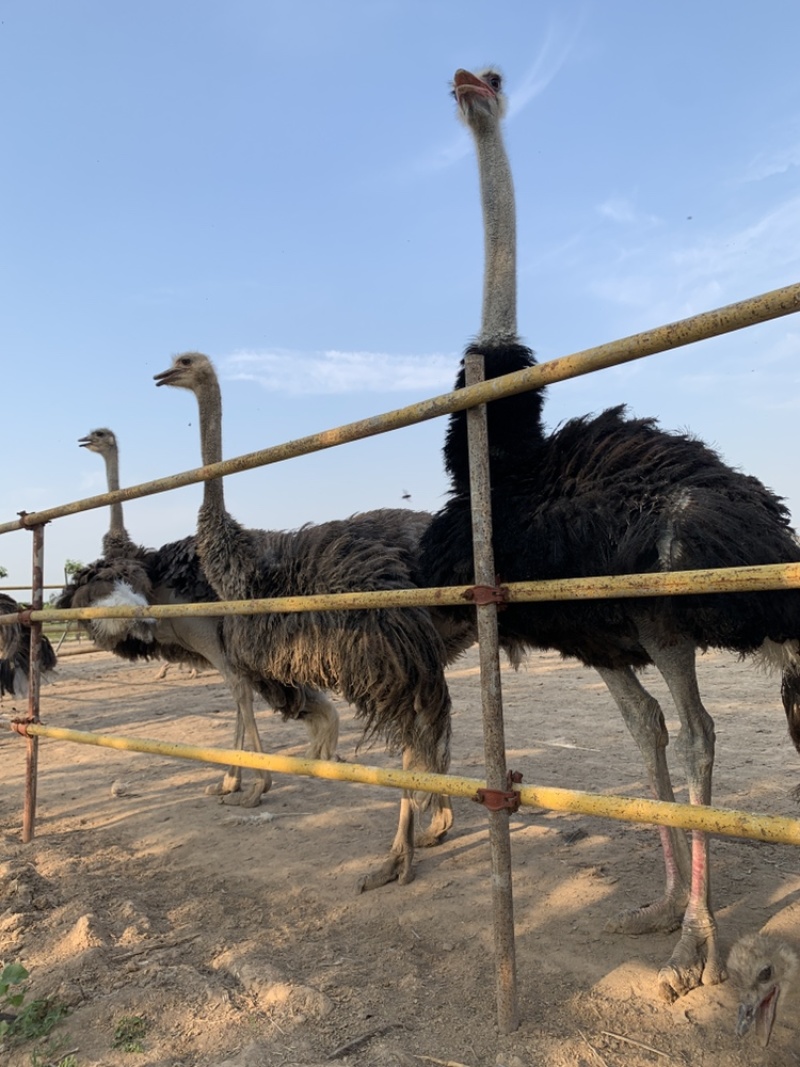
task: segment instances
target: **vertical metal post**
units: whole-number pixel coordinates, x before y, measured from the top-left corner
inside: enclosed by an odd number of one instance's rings
[[[22,843],[29,843],[34,835],[38,771],[38,738],[28,736],[27,741],[25,791],[22,834]],[[42,622],[31,622],[30,635],[30,663],[28,685],[28,720],[34,723],[39,723],[40,676],[42,637]],[[43,609],[43,597],[44,525],[38,525],[33,528],[32,573],[32,610],[39,610]]]
[[[489,812],[494,932],[496,968],[496,994],[498,1027],[501,1034],[511,1033],[519,1027],[517,995],[509,820],[509,811]],[[507,778],[497,625],[497,605],[483,604],[476,607],[478,628],[486,777],[488,789],[507,790]],[[467,415],[475,584],[495,585],[495,576],[493,551],[488,442],[485,404],[466,410]],[[465,363],[465,385],[476,384],[484,379],[484,360],[480,354],[467,356]]]

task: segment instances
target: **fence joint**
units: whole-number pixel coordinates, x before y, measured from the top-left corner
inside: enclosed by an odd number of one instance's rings
[[[498,812],[506,810],[513,812],[518,811],[520,806],[520,794],[512,785],[521,783],[523,776],[521,772],[509,770],[506,778],[507,791],[484,788],[478,789],[473,799],[487,808],[490,812]]]
[[[463,596],[467,601],[480,605],[495,604],[503,606],[509,602],[509,593],[507,587],[499,584],[492,585],[477,585],[473,586],[464,592]]]

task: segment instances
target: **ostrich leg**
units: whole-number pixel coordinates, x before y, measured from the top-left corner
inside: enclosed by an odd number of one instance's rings
[[[666,759],[668,735],[662,710],[657,700],[646,691],[630,668],[614,669],[596,668],[604,681],[643,757],[652,793],[657,800],[673,802],[675,798]],[[652,932],[669,932],[679,928],[688,903],[691,861],[685,833],[678,828],[659,827],[666,870],[666,887],[664,895],[659,901],[624,913],[607,924],[609,931],[633,934]]]
[[[690,804],[711,804],[715,736],[713,720],[702,704],[696,676],[695,647],[691,640],[672,641],[668,644],[643,637],[642,642],[668,685],[682,725],[675,745],[685,766]],[[725,979],[725,969],[720,957],[716,923],[711,909],[708,835],[698,831],[691,831],[691,882],[688,905],[682,923],[681,937],[666,965],[660,970],[658,978],[659,990],[664,999],[671,1001],[701,984],[717,984]]]

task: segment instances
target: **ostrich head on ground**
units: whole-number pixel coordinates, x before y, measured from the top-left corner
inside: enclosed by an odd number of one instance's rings
[[[798,958],[795,950],[783,941],[764,934],[750,934],[740,939],[733,947],[729,955],[728,968],[731,979],[740,994],[736,1032],[742,1038],[753,1026],[764,1047],[768,1044],[779,1006],[785,1000],[788,989],[797,972]]]

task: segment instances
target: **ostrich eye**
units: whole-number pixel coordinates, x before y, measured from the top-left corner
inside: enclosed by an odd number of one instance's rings
[[[500,90],[502,84],[502,80],[499,74],[491,74],[487,79],[488,83],[492,89],[496,91]]]
[[[772,976],[772,967],[768,963],[759,973],[756,979],[760,982],[765,982],[770,980]]]
[[[191,366],[191,360],[188,358],[183,358],[179,361],[181,365],[182,366],[187,367]]]

